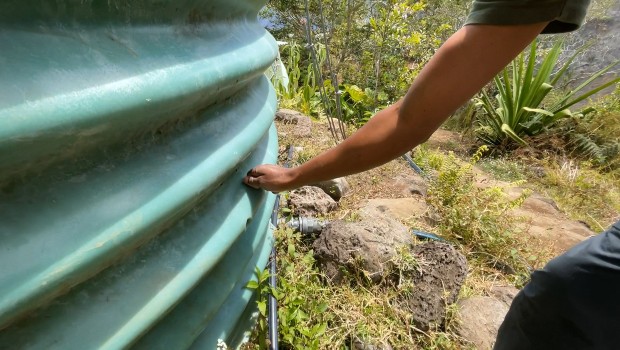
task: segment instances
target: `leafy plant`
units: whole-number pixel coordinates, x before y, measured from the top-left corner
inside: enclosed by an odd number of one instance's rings
[[[318,115],[321,110],[320,104],[321,100],[317,92],[318,88],[316,74],[311,62],[306,67],[302,69],[302,53],[301,46],[293,40],[282,48],[283,56],[285,56],[286,62],[285,66],[289,80],[286,87],[282,80],[274,76],[272,82],[275,88],[282,107],[291,108],[298,110],[307,115]],[[317,56],[321,65],[325,59],[325,48],[317,44]]]
[[[462,164],[451,152],[440,161],[435,161],[437,175],[430,183],[427,194],[427,202],[440,218],[438,226],[440,234],[448,240],[458,243],[470,253],[476,256],[475,261],[512,275],[515,283],[519,285],[526,280],[530,269],[529,260],[535,260],[539,258],[527,252],[523,243],[519,238],[516,218],[512,215],[511,210],[520,206],[530,192],[525,190],[517,199],[508,199],[502,189],[498,187],[481,188],[475,185],[473,167],[488,149],[484,145],[472,157],[469,163]]]
[[[388,97],[386,93],[382,92],[376,92],[369,88],[362,89],[355,85],[342,84],[344,91],[341,95],[341,104],[344,114],[345,120],[359,126],[365,124],[369,119],[386,105],[388,101]]]
[[[590,113],[585,114],[584,118],[577,119],[573,118],[566,121],[558,130],[557,134],[561,135],[566,141],[566,148],[572,151],[576,151],[578,155],[591,160],[593,164],[607,171],[611,171],[620,168],[620,85],[618,85],[614,92],[604,97],[591,106]]]
[[[269,279],[270,275],[268,270],[266,269],[262,271],[257,267],[255,269],[255,276],[256,280],[251,280],[246,284],[246,288],[251,289],[256,291],[258,315],[256,330],[253,335],[255,339],[252,340],[259,344],[259,350],[265,350],[269,349],[267,341],[267,332],[268,328],[267,321],[267,304],[269,295],[274,295],[277,299],[278,293],[272,286],[269,285]]]
[[[583,114],[571,112],[569,108],[598,92],[618,82],[620,78],[613,79],[595,88],[581,94],[578,93],[619,62],[616,62],[595,73],[588,79],[574,89],[564,94],[553,105],[543,108],[542,103],[567,70],[572,61],[582,51],[579,50],[566,61],[559,70],[554,73],[562,47],[562,41],[557,41],[537,66],[536,62],[537,54],[537,42],[531,44],[527,60],[525,53],[521,54],[493,80],[497,91],[494,103],[484,89],[477,101],[484,111],[478,117],[478,137],[487,144],[506,146],[510,141],[523,145],[527,144],[522,137],[537,135],[553,125],[559,120],[565,118],[580,118]]]
[[[318,273],[314,271],[314,259],[312,251],[302,253],[297,250],[297,246],[301,241],[300,233],[295,233],[290,229],[285,229],[277,235],[277,245],[281,275],[278,281],[278,287],[281,293],[278,312],[279,326],[279,334],[283,347],[297,349],[320,349],[320,336],[326,332],[327,323],[319,317],[327,310],[327,304],[319,298],[309,298],[308,294],[321,287]]]

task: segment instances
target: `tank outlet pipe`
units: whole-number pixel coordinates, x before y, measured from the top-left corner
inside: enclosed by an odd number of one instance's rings
[[[286,222],[284,220],[280,221],[290,228],[305,235],[309,235],[321,232],[327,223],[327,221],[320,220],[316,218],[310,217],[295,217]]]

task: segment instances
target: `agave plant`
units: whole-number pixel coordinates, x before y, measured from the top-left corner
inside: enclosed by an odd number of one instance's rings
[[[562,118],[573,117],[579,117],[580,113],[573,113],[569,108],[611,85],[616,84],[620,78],[616,78],[580,94],[592,82],[615,66],[619,61],[615,62],[595,73],[588,79],[574,89],[563,94],[556,103],[547,108],[540,107],[543,101],[566,72],[569,66],[576,56],[583,51],[585,47],[575,53],[553,74],[563,45],[562,41],[557,41],[542,60],[537,68],[536,59],[537,46],[536,42],[531,44],[528,57],[523,52],[493,80],[497,90],[495,104],[486,91],[482,91],[480,97],[476,99],[477,105],[481,106],[483,111],[478,118],[478,137],[486,143],[496,145],[504,145],[511,140],[523,145],[527,144],[522,137],[526,135],[533,136],[542,132]]]

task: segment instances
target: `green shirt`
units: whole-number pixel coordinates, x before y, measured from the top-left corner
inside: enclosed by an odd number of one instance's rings
[[[506,25],[528,24],[541,22],[550,21],[548,25],[543,31],[543,33],[559,33],[572,31],[580,27],[583,23],[590,1],[591,0],[474,0],[472,9],[466,21],[466,24],[483,24]]]

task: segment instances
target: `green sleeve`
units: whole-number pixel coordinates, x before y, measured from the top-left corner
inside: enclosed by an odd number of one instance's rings
[[[549,21],[549,25],[543,30],[543,33],[557,33],[573,31],[578,28],[583,24],[590,0],[474,0],[472,9],[466,21],[466,24],[482,24],[509,25],[528,24]]]

